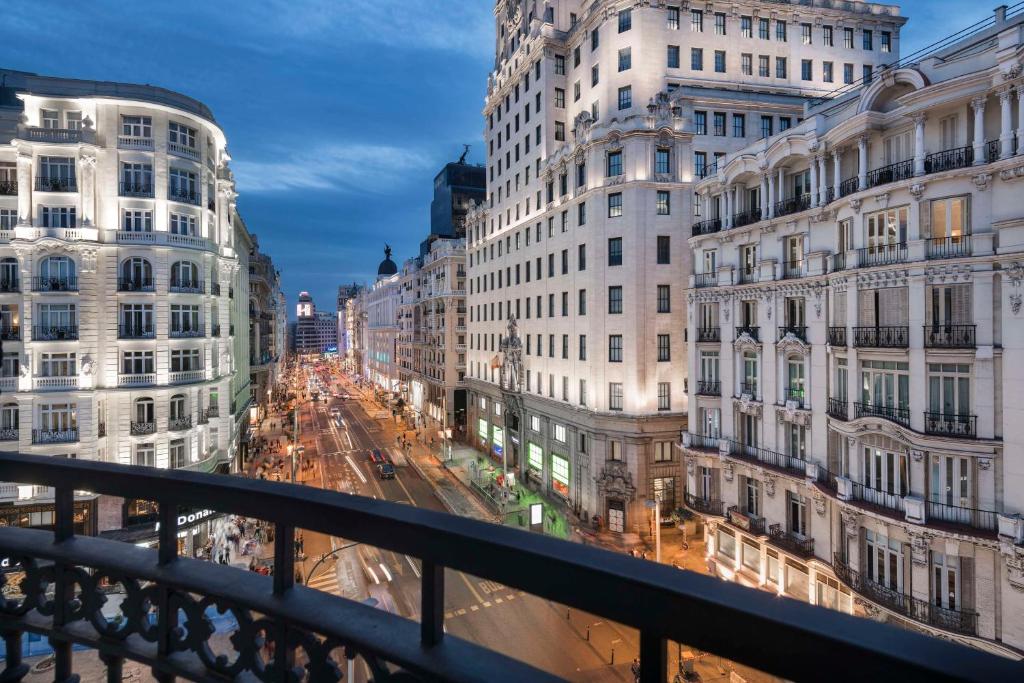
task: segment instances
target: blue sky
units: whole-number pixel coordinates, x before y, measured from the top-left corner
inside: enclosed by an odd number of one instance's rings
[[[463,143],[473,144],[470,161],[484,161],[481,114],[487,75],[493,63],[492,0],[183,0],[168,2],[7,0],[0,24],[0,66],[51,75],[155,84],[182,92],[208,103],[227,135],[240,194],[239,208],[280,270],[290,306],[301,289],[309,290],[320,307],[333,310],[338,284],[372,279],[386,241],[394,248],[396,262],[414,254],[428,230],[433,177],[443,164],[458,157]],[[991,6],[963,0],[902,2],[902,12],[911,18],[903,33],[903,54],[991,14]]]

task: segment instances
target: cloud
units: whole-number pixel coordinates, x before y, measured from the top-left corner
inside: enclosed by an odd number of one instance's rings
[[[425,155],[412,149],[381,145],[355,143],[349,144],[337,143],[312,150],[289,154],[282,151],[281,159],[264,161],[240,160],[232,163],[239,192],[273,192],[306,189],[380,193],[391,189],[408,174],[419,173],[434,166],[436,162]]]

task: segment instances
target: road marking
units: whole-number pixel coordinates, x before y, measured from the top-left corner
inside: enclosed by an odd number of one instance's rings
[[[385,576],[387,581],[389,582],[393,580],[393,578],[390,572],[386,566],[382,561],[378,566],[379,566]]]
[[[466,614],[466,610],[464,609],[461,609],[457,610],[456,614],[461,616],[462,615]]]
[[[406,495],[411,505],[416,506],[415,502],[412,495],[406,487],[402,482],[396,471],[395,475],[395,479],[399,484],[403,491]]]
[[[366,478],[359,469],[349,455],[345,455],[345,459],[349,465],[355,472],[363,484],[368,483]]]
[[[371,577],[375,584],[375,585],[379,585],[380,581],[373,569],[373,568],[368,565],[364,565],[365,570],[369,573]]]
[[[503,602],[502,598],[496,598],[494,602],[496,603],[494,604],[502,604]]]
[[[483,598],[479,594],[472,585],[464,573],[460,572],[459,571],[459,575],[475,598],[477,602],[483,602]]]
[[[491,602],[484,602],[482,603],[485,608],[488,608],[492,606]]]
[[[479,610],[479,606],[477,605],[473,605],[471,606],[470,607],[471,611],[477,611]]]
[[[506,594],[506,600],[508,600],[510,601],[514,599],[516,597],[512,594],[508,594],[507,596]]]
[[[446,619],[450,619],[453,618],[454,614],[454,613],[450,611],[445,613],[445,617]]]
[[[339,587],[336,570],[333,569],[312,579],[307,583],[307,587],[330,593],[337,593]]]
[[[406,559],[408,563],[412,569],[414,574],[417,578],[421,578],[421,574],[412,558],[406,555]]]

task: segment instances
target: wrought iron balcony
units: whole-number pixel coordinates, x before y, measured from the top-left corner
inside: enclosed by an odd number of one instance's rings
[[[712,218],[692,224],[692,236],[696,236],[710,234],[718,232],[722,229],[722,221],[718,218]]]
[[[937,259],[956,258],[970,256],[972,252],[971,235],[966,235],[935,238],[926,240],[926,259]]]
[[[19,440],[20,433],[19,429],[15,428],[8,428],[0,428],[0,441],[15,441]]]
[[[783,279],[793,279],[803,277],[805,274],[805,263],[803,259],[796,260],[782,262],[782,275]]]
[[[118,291],[125,292],[151,292],[155,291],[155,283],[153,278],[118,278]]]
[[[770,543],[795,555],[804,559],[812,559],[814,556],[814,539],[802,536],[784,529],[781,524],[773,524],[769,528]]]
[[[851,498],[862,506],[881,512],[890,514],[895,513],[902,515],[905,511],[905,499],[903,493],[891,492],[865,485],[851,480]]]
[[[952,505],[926,499],[926,518],[928,524],[937,524],[957,526],[986,531],[993,532],[998,530],[998,512]]]
[[[173,328],[169,330],[169,338],[199,338],[205,336],[205,331],[201,328]]]
[[[154,187],[151,181],[146,182],[136,181],[121,181],[119,185],[119,195],[123,197],[150,198],[154,197]]]
[[[69,428],[67,429],[53,430],[33,429],[32,434],[32,439],[34,444],[66,443],[78,442],[79,438],[79,433],[77,428]]]
[[[690,442],[690,448],[701,450],[712,450],[717,452],[719,448],[719,437],[710,436],[688,433],[688,437]]]
[[[842,347],[847,347],[847,330],[846,326],[829,326],[827,331],[828,337],[828,342],[831,346]]]
[[[78,340],[78,327],[75,325],[38,325],[33,326],[32,341],[53,341],[74,340]]]
[[[192,416],[187,416],[185,417],[169,419],[168,428],[171,431],[181,431],[186,430],[192,427]]]
[[[918,622],[946,630],[967,635],[975,635],[977,631],[977,613],[945,608],[900,592],[894,589],[875,582],[852,568],[837,554],[834,558],[833,569],[837,577],[855,592],[873,602]]]
[[[753,399],[757,400],[759,399],[758,388],[758,383],[755,381],[745,381],[741,383],[741,394],[749,396]]]
[[[926,155],[925,160],[925,171],[927,174],[936,173],[972,166],[974,159],[973,146],[962,147],[946,150]]]
[[[835,190],[834,186],[827,186],[825,189],[825,204],[830,203],[835,200]]]
[[[910,417],[908,408],[904,408],[855,402],[855,417],[859,419],[865,417],[879,417],[909,427]]]
[[[871,188],[890,183],[908,179],[913,177],[913,159],[902,161],[869,171],[867,175],[867,188]]]
[[[845,421],[849,421],[849,405],[847,401],[839,398],[828,397],[827,414],[833,418]]]
[[[552,674],[445,632],[445,571],[463,572],[629,627],[639,634],[640,683],[667,681],[667,642],[682,642],[778,677],[796,680],[815,679],[825,670],[835,682],[896,679],[1015,680],[1020,664],[997,656],[904,630],[790,600],[781,610],[777,596],[589,546],[432,511],[332,491],[245,478],[10,453],[0,459],[1,481],[53,487],[55,502],[54,530],[0,526],[0,548],[19,566],[23,579],[1,604],[6,648],[4,679],[19,680],[27,672],[20,656],[23,632],[41,633],[54,643],[54,672],[64,680],[74,675],[73,643],[97,649],[117,681],[125,658],[145,662],[160,680],[287,680],[296,669],[314,681],[340,679],[346,658],[361,659],[375,680],[488,681],[492,683],[557,680]],[[420,560],[419,622],[295,583],[294,546],[296,528],[374,546]],[[267,520],[275,528],[273,576],[178,555],[179,507],[207,508],[211,500],[226,514]],[[159,506],[158,549],[75,534],[74,490],[133,499],[142,491]],[[206,609],[230,611],[240,625],[231,640],[236,656],[219,656]],[[122,592],[121,619],[105,616],[100,610],[110,583]],[[721,618],[697,623],[677,615],[713,613]],[[856,667],[835,667],[835,661],[858,662]]]
[[[17,180],[2,180],[0,183],[0,195],[14,196],[18,194],[18,184]]]
[[[997,139],[986,142],[986,159],[989,164],[998,160],[1000,156],[1000,151],[1001,145],[1000,141]]]
[[[828,258],[828,269],[830,273],[840,272],[846,270],[847,264],[846,251],[831,254]]]
[[[216,405],[211,405],[206,409],[207,417],[219,417],[219,407]]]
[[[857,249],[858,261],[858,267],[867,267],[887,265],[906,262],[908,255],[907,244],[903,242],[895,243],[881,244]]]
[[[787,387],[785,391],[785,397],[786,403],[795,403],[797,408],[801,409],[805,408],[806,392],[803,387]]]
[[[909,344],[909,326],[877,326],[875,327],[854,327],[854,346],[866,348],[907,348]]]
[[[61,177],[37,176],[34,190],[44,192],[77,192],[76,177]]]
[[[842,181],[839,186],[839,196],[844,197],[859,191],[859,177],[853,177]]]
[[[754,208],[747,211],[735,214],[732,217],[732,227],[736,228],[745,226],[761,220],[762,213],[760,208]]]
[[[935,324],[924,326],[924,343],[926,348],[944,348],[967,349],[976,347],[976,325],[970,324]]]
[[[687,507],[696,512],[703,514],[717,516],[723,516],[723,503],[719,500],[712,500],[701,498],[687,492],[684,499]]]
[[[740,510],[738,505],[734,505],[729,507],[726,513],[726,519],[734,526],[754,534],[761,535],[765,534],[765,522],[764,518],[749,514]]]
[[[736,270],[737,284],[755,283],[759,281],[759,266],[742,266]]]
[[[718,278],[717,273],[713,272],[711,273],[699,273],[694,275],[694,284],[695,288],[713,287],[718,286]]]
[[[0,339],[7,341],[15,341],[21,339],[21,329],[19,325],[0,325]]]
[[[172,279],[169,286],[169,291],[173,293],[180,293],[203,294],[205,291],[205,283],[201,281],[184,281]]]
[[[806,472],[806,460],[802,458],[728,439],[729,451],[732,456],[754,462],[767,464],[780,469],[787,469],[802,472]]]
[[[118,329],[118,338],[123,339],[154,339],[156,336],[155,327],[151,325],[119,324]]]
[[[977,438],[977,416],[966,414],[950,414],[939,412],[924,412],[924,430],[926,434],[964,438]]]
[[[153,434],[156,432],[156,423],[151,421],[149,422],[137,422],[133,421],[130,425],[130,434],[134,436],[141,436]]]
[[[72,276],[47,277],[37,276],[32,278],[32,291],[39,292],[75,292],[79,291],[78,277]]]
[[[760,342],[760,338],[759,334],[760,330],[759,326],[743,325],[736,327],[735,334],[737,338],[746,333],[752,340]]]
[[[698,383],[697,394],[707,396],[721,396],[721,382],[716,380],[699,380]]]
[[[215,281],[211,281],[210,286],[210,292],[212,295],[219,296],[221,295],[221,284]]]
[[[179,187],[172,186],[168,188],[168,199],[172,201],[186,203],[198,206],[201,204],[201,192],[194,191]]]
[[[213,324],[211,328],[213,337],[221,337],[221,324]]]
[[[701,327],[697,329],[697,342],[720,342],[721,340],[720,327]]]
[[[779,217],[796,213],[807,210],[811,207],[812,199],[811,194],[806,193],[798,196],[785,199],[776,203],[774,213],[775,217]]]
[[[788,325],[780,325],[778,329],[778,335],[780,340],[784,338],[786,335],[791,334],[798,339],[806,343],[808,342],[807,331],[807,327],[804,325]]]
[[[0,293],[9,292],[20,292],[20,283],[19,279],[15,277],[16,278],[4,278],[0,279]]]

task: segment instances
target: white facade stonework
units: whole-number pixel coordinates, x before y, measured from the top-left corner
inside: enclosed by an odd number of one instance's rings
[[[908,67],[883,71],[862,88],[809,109],[801,125],[728,156],[696,189],[712,213],[695,220],[690,241],[695,267],[687,309],[690,423],[685,441],[687,505],[704,518],[708,551],[721,576],[811,602],[900,624],[1017,658],[1024,650],[1024,382],[1024,204],[1019,197],[1024,184],[1024,67],[1023,18],[997,10],[995,23]]]

